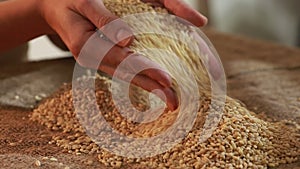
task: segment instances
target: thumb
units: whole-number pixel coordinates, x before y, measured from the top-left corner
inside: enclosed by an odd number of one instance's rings
[[[133,33],[128,25],[123,21],[116,16],[111,13],[105,6],[101,0],[80,0],[77,4],[77,8],[81,14],[85,16],[86,17],[109,39],[116,44],[122,47],[129,46],[132,42],[134,38],[133,37]]]

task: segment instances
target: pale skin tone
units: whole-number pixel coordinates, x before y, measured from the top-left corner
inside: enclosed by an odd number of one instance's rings
[[[5,51],[18,45],[28,41],[41,35],[58,35],[63,41],[74,56],[76,60],[81,49],[90,36],[94,34],[96,28],[101,28],[107,24],[118,18],[106,9],[101,0],[8,0],[0,3],[0,52]],[[108,53],[104,58],[101,65],[96,68],[113,76],[114,71],[121,62],[132,53],[128,47],[133,41],[130,28],[123,22],[117,26],[108,30],[102,29],[103,33],[113,42],[104,42],[106,43],[119,42]],[[141,72],[131,82],[149,91],[157,89],[162,90],[166,97],[166,102],[169,109],[172,110],[176,109],[178,105],[177,97],[171,88],[171,77],[166,73],[157,69],[148,69]],[[195,25],[199,27],[203,26],[207,23],[207,19],[199,13],[180,0],[144,0],[142,1],[151,3],[155,6],[163,6],[176,15],[187,20]],[[141,64],[150,65],[160,68],[148,60],[139,59]],[[90,66],[79,62],[83,66]],[[123,30],[121,34],[119,30]],[[124,36],[129,38],[123,38]]]

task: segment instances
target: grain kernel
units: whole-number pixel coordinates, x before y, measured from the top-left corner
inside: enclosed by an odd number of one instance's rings
[[[41,162],[39,160],[35,160],[35,166],[40,167],[41,166]]]

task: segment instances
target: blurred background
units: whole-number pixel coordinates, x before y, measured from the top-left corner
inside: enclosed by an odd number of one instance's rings
[[[288,46],[300,47],[300,14],[299,10],[300,4],[300,0],[252,0],[248,1],[238,0],[228,0],[224,1],[218,0],[184,0],[209,18],[209,26],[221,32],[261,39]],[[48,59],[64,57],[69,57],[72,55],[68,52],[64,52],[52,44],[45,35],[17,48],[17,50],[13,50],[5,53],[0,54],[5,56],[0,58],[10,60],[16,56],[21,56],[26,60],[37,61],[43,59]]]
[[[209,18],[209,25],[219,31],[234,34],[243,35],[275,42],[278,43],[289,46],[300,46],[300,0],[253,0],[248,1],[238,0],[228,0],[224,1],[218,0],[185,0],[194,7],[195,7]]]

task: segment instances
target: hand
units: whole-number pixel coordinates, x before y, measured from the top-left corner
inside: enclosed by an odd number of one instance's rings
[[[180,20],[181,21],[188,24],[186,21],[190,22],[191,23],[198,27],[205,26],[207,23],[208,19],[200,13],[181,0],[142,0],[143,2],[152,4],[153,6],[158,7],[164,7],[170,11],[168,12],[170,12],[183,19],[187,21]],[[199,35],[198,33],[194,32],[190,32],[191,37],[194,37],[198,44],[199,49],[207,54],[208,54],[208,67],[209,71],[214,79],[218,80],[221,78],[223,71],[221,67],[220,62],[215,57],[209,48],[209,47],[203,40]]]
[[[39,2],[41,14],[48,24],[49,26],[49,30],[54,30],[61,38],[76,58],[77,62],[83,66],[98,69],[112,75],[114,74],[117,67],[128,56],[133,58],[133,66],[150,66],[154,68],[141,71],[131,82],[137,85],[148,91],[156,91],[155,93],[166,102],[169,109],[171,110],[175,110],[178,104],[177,97],[171,88],[171,77],[166,73],[156,64],[145,57],[134,55],[130,56],[132,53],[128,47],[133,40],[132,33],[129,27],[115,16],[109,11],[105,7],[101,0],[44,0]],[[87,45],[89,49],[87,55],[83,58],[78,58],[80,51],[89,38],[94,38],[91,44]],[[95,33],[96,28],[102,28],[99,30],[110,40],[107,40],[97,37]],[[119,75],[118,78],[125,80],[133,70],[123,70],[124,75]],[[98,55],[103,53],[107,53],[103,59],[100,66],[98,65],[99,61]],[[159,92],[154,89],[159,89],[164,93],[165,97]],[[118,43],[115,46],[113,42]],[[105,49],[110,49],[109,51],[105,51]],[[106,26],[109,22],[109,26]]]
[[[192,8],[187,4],[181,0],[142,0],[143,2],[150,3],[154,6],[159,6],[164,7],[169,10],[169,11],[177,16],[182,18],[190,22],[196,26],[198,27],[205,26],[207,23],[207,18]]]

